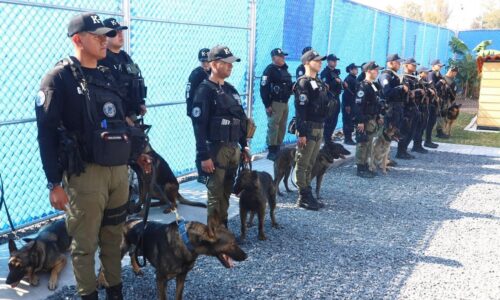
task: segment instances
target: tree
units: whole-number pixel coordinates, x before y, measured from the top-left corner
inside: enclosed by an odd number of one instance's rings
[[[500,8],[497,8],[497,9],[489,11],[485,13],[482,19],[482,28],[486,28],[491,29],[500,28]]]
[[[459,89],[460,89],[465,97],[474,97],[478,95],[479,85],[479,77],[478,75],[475,57],[465,43],[461,40],[453,36],[449,43],[449,47],[454,54],[454,58],[449,60],[448,64],[453,65],[458,67],[459,71],[456,78]]]
[[[423,13],[423,19],[424,21],[442,26],[446,25],[451,14],[451,10],[446,0],[435,0],[427,2],[426,8]]]

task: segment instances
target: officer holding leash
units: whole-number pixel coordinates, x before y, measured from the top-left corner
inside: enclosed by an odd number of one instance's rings
[[[240,163],[240,153],[246,162],[250,161],[250,151],[247,145],[248,119],[242,106],[241,100],[238,92],[232,85],[225,81],[231,74],[234,62],[240,62],[240,58],[235,57],[228,47],[222,46],[216,46],[209,51],[208,58],[210,63],[211,71],[209,79],[202,82],[195,93],[191,115],[193,122],[196,141],[196,149],[197,157],[201,162],[202,170],[209,175],[207,184],[208,194],[207,222],[211,236],[216,228],[220,223],[227,227],[228,219],[229,198],[232,192],[237,170]]]
[[[67,215],[66,223],[69,235],[73,237],[71,248],[71,255],[78,293],[85,299],[97,299],[95,267],[95,251],[100,248],[100,258],[106,282],[110,285],[106,288],[107,299],[122,299],[121,268],[121,254],[122,226],[125,221],[128,195],[128,184],[127,165],[132,153],[140,153],[141,149],[132,149],[131,144],[135,134],[127,126],[125,119],[124,96],[111,71],[105,67],[98,66],[98,61],[106,56],[107,38],[116,36],[116,30],[104,26],[98,15],[91,13],[83,13],[72,18],[68,27],[68,35],[71,39],[75,50],[75,56],[60,61],[43,79],[36,100],[36,115],[38,131],[38,139],[42,164],[47,178],[51,205],[58,210],[65,210]],[[143,165],[145,157],[141,156],[137,160]]]

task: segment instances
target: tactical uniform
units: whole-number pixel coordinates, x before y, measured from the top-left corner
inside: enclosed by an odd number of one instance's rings
[[[291,75],[288,71],[288,67],[285,63],[283,66],[278,66],[274,64],[270,64],[265,68],[261,81],[260,92],[265,109],[272,107],[272,114],[268,118],[267,144],[269,151],[268,159],[274,160],[284,139],[288,115],[288,101],[292,93],[292,84]],[[271,52],[271,56],[279,55],[286,56],[288,54],[277,48]]]
[[[419,77],[417,83],[417,89],[423,89],[424,93],[421,97],[417,97],[417,105],[420,113],[420,117],[416,121],[416,128],[415,133],[413,139],[413,146],[412,151],[422,153],[426,153],[429,151],[422,147],[423,135],[429,119],[429,103],[434,100],[433,90],[430,84],[423,77]],[[428,69],[424,67],[420,67],[417,71],[418,74],[422,74],[422,72],[428,72]]]
[[[357,175],[361,177],[370,178],[375,174],[371,172],[368,167],[368,160],[371,156],[373,145],[373,141],[376,136],[379,129],[379,126],[377,122],[379,112],[380,92],[380,87],[375,82],[371,82],[367,80],[363,80],[357,88],[355,102],[357,106],[356,115],[356,124],[364,124],[364,131],[362,132],[357,131],[356,136],[356,153]],[[368,70],[373,70],[380,67],[373,62],[370,62],[365,65]]]
[[[355,144],[352,139],[352,135],[354,127],[353,119],[355,115],[356,108],[355,99],[358,82],[355,75],[350,74],[345,77],[344,81],[347,85],[342,96],[342,118],[343,122],[344,144],[354,145]],[[358,68],[353,63],[346,68],[346,72],[349,73],[352,68]],[[346,108],[349,108],[350,112],[347,112]]]
[[[404,159],[411,159],[416,158],[407,152],[408,146],[414,137],[417,130],[418,120],[422,117],[419,108],[419,103],[416,102],[416,98],[422,96],[417,94],[415,98],[411,98],[409,92],[417,89],[417,84],[418,78],[412,74],[405,73],[403,76],[403,80],[404,84],[408,87],[408,92],[405,99],[404,103],[403,114],[403,118],[401,132],[403,136],[398,143],[398,151],[396,157]]]
[[[212,158],[215,168],[214,173],[210,174],[207,182],[208,198],[207,220],[209,225],[215,222],[220,221],[227,226],[229,202],[235,180],[236,172],[239,166],[241,153],[238,143],[244,150],[247,146],[247,117],[241,104],[241,100],[238,92],[232,85],[226,82],[222,85],[205,79],[200,85],[195,94],[191,116],[193,120],[196,142],[197,159],[204,161]],[[209,51],[209,61],[220,59],[227,62],[241,61],[233,56],[228,48],[219,46]]]
[[[297,149],[296,156],[296,182],[299,189],[299,194],[298,205],[306,209],[317,210],[320,208],[321,204],[313,197],[311,185],[311,172],[322,142],[324,121],[330,110],[330,114],[334,104],[327,95],[328,87],[318,78],[302,76],[297,81],[294,87],[296,119],[297,133],[299,137],[306,137],[307,141],[305,146]],[[302,61],[323,60],[327,58],[319,55],[315,50],[309,50],[302,57]]]
[[[437,93],[435,100],[429,103],[429,118],[428,123],[426,129],[426,140],[424,146],[431,148],[437,148],[439,145],[432,142],[432,133],[433,129],[436,124],[438,115],[440,113],[440,109],[442,93],[443,88],[442,87],[443,83],[442,82],[443,77],[439,71],[431,71],[428,78],[430,84],[434,87]],[[432,66],[436,65],[445,66],[438,60],[434,60],[431,64]]]
[[[69,235],[73,237],[71,248],[73,268],[79,294],[85,299],[97,299],[94,253],[100,246],[100,259],[105,278],[111,287],[107,289],[108,298],[121,300],[121,256],[120,245],[122,238],[122,225],[125,220],[128,195],[127,163],[131,153],[130,133],[126,127],[122,93],[109,69],[100,67],[94,69],[82,67],[75,57],[60,62],[43,78],[36,102],[36,113],[39,145],[42,163],[51,190],[62,181],[69,199],[66,222]],[[97,15],[86,13],[73,18],[68,29],[68,36],[84,31],[114,36],[117,32],[104,26]]]
[[[340,69],[332,69],[328,66],[320,73],[320,77],[323,82],[326,83],[329,89],[329,96],[335,101],[336,105],[331,115],[326,118],[324,129],[324,138],[325,142],[332,141],[332,136],[336,127],[338,122],[338,118],[340,111],[340,95],[342,92],[342,82],[340,78]],[[334,60],[338,62],[339,58],[332,54],[327,56],[327,61]]]
[[[301,64],[297,67],[296,72],[296,79],[297,79],[305,74],[305,68],[303,64]],[[309,46],[304,48],[303,47],[302,54],[303,55],[308,51],[312,49],[313,48]]]

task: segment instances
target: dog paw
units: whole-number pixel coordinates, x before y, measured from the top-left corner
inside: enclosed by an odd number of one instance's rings
[[[39,282],[39,277],[35,275],[33,275],[29,280],[30,285],[34,286],[38,286]]]
[[[263,234],[259,234],[258,239],[262,241],[267,240],[267,237]]]
[[[57,289],[57,280],[54,280],[50,279],[48,283],[48,289],[52,291],[55,291],[53,290]]]

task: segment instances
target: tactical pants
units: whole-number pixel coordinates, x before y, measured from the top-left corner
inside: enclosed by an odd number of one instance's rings
[[[425,131],[426,137],[426,142],[431,142],[432,140],[432,132],[434,127],[436,123],[437,113],[436,106],[432,104],[431,104],[428,106],[429,110],[428,120]]]
[[[235,144],[221,144],[211,144],[210,151],[211,158],[215,166],[215,171],[211,174],[209,176],[207,184],[208,203],[207,214],[207,223],[212,223],[213,221],[222,222],[228,219],[229,198],[232,192],[237,170],[240,162],[240,156],[241,152],[239,146]]]
[[[378,125],[375,119],[373,118],[364,123],[366,127],[363,134],[358,133],[356,139],[357,144],[356,145],[356,152],[355,156],[357,165],[361,165],[368,164],[368,160],[372,155],[374,138],[377,137]]]
[[[296,181],[297,185],[301,190],[311,185],[311,174],[312,168],[315,162],[321,146],[323,134],[323,129],[318,128],[310,129],[310,133],[307,137],[307,142],[305,146],[297,149],[296,156]]]
[[[85,172],[78,176],[72,175],[69,180],[65,180],[66,191],[69,197],[69,207],[66,222],[68,234],[73,237],[71,248],[71,253],[74,273],[77,285],[77,290],[80,295],[87,295],[93,293],[96,289],[95,253],[99,245],[101,266],[106,280],[111,287],[121,283],[121,253],[120,246],[122,239],[122,227],[125,220],[129,189],[127,166],[106,167],[95,164],[87,164]]]
[[[347,113],[343,104],[342,108],[342,112],[343,130],[344,136],[347,137],[351,138],[354,130],[354,124],[353,120],[354,116],[354,108],[352,105],[350,113]]]
[[[289,108],[288,107],[288,103],[284,103],[273,101],[271,106],[273,111],[272,115],[268,117],[267,146],[278,146],[282,144],[286,131],[287,121]]]
[[[337,96],[336,98],[337,104],[333,113],[333,114],[326,119],[324,125],[324,131],[323,135],[324,141],[330,141],[332,140],[332,136],[336,128],[340,111],[340,102]]]
[[[413,136],[414,145],[419,145],[421,146],[425,129],[426,129],[429,117],[429,109],[428,105],[420,105],[419,108],[420,112],[416,120],[416,128],[414,138]]]
[[[406,151],[409,144],[415,135],[417,127],[417,121],[420,116],[420,112],[414,106],[409,108],[405,108],[403,120],[402,120],[400,132],[401,132],[403,138],[398,142],[398,151]]]

